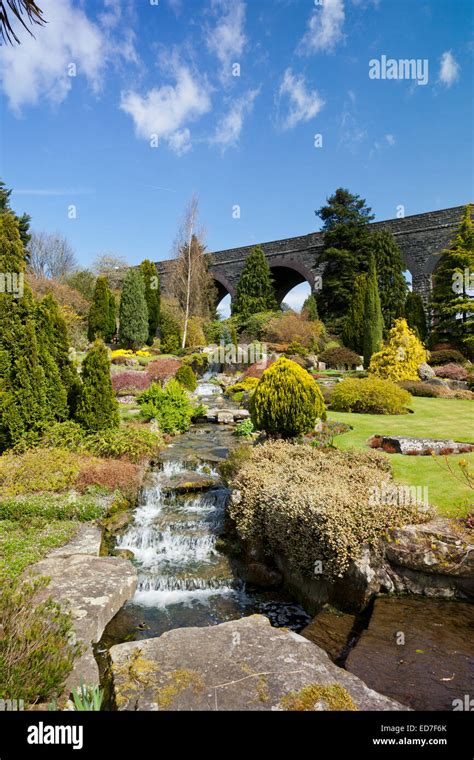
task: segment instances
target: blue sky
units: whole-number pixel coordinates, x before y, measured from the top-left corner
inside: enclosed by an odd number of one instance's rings
[[[328,0],[316,5],[314,0],[154,0],[41,0],[48,26],[35,29],[36,40],[21,32],[22,46],[0,48],[2,178],[14,189],[13,207],[31,213],[33,229],[62,232],[70,240],[82,265],[88,266],[99,253],[114,252],[132,263],[167,258],[184,208],[193,192],[198,194],[208,249],[215,250],[301,234],[320,228],[314,212],[338,185],[365,196],[378,219],[394,217],[400,204],[407,215],[472,201],[472,2],[466,0]],[[387,58],[428,60],[428,83],[423,85],[412,79],[369,79],[369,60]],[[322,134],[322,147],[314,147],[314,135]],[[67,217],[70,205],[76,206],[76,218]],[[240,219],[232,218],[235,205],[240,206]]]

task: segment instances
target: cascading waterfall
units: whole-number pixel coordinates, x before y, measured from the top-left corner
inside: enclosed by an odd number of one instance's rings
[[[216,487],[202,494],[190,496],[164,490],[163,485],[170,477],[189,472],[190,468],[180,461],[164,461],[162,469],[152,474],[152,483],[143,489],[141,502],[136,510],[134,522],[118,540],[117,548],[133,551],[139,573],[138,588],[132,603],[148,607],[164,608],[171,604],[188,604],[205,600],[210,596],[233,594],[241,584],[235,581],[229,568],[215,549],[216,535],[222,520],[229,492],[224,487]],[[215,475],[205,464],[192,467],[193,472]]]

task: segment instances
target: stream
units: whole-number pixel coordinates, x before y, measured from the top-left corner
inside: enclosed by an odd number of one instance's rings
[[[274,626],[300,631],[312,618],[283,591],[264,591],[248,586],[237,574],[227,556],[215,545],[222,529],[230,491],[219,482],[216,466],[238,442],[231,426],[208,423],[193,424],[188,432],[176,438],[161,454],[160,464],[147,473],[133,521],[116,539],[116,548],[131,550],[138,573],[137,592],[108,625],[102,638],[100,649],[125,641],[154,637],[174,628],[212,625],[256,613],[266,615]],[[185,493],[173,489],[171,484],[184,476],[184,480],[202,477],[215,479],[216,484],[204,490]],[[224,398],[216,392],[216,386],[205,381],[198,386],[198,397],[208,407],[224,405]],[[225,408],[232,406],[226,399]]]

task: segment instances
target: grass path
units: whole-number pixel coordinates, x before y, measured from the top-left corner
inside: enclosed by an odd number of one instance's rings
[[[466,400],[419,398],[413,398],[412,408],[414,413],[405,415],[378,415],[329,412],[328,419],[343,422],[352,426],[352,430],[335,438],[334,442],[337,447],[345,450],[353,448],[364,449],[368,438],[375,434],[438,438],[449,438],[459,441],[474,442],[474,402]],[[461,473],[457,464],[461,458],[468,462],[471,472],[474,472],[474,453],[466,455],[452,455],[449,459],[455,476],[449,473],[442,458],[404,456],[396,454],[387,456],[392,465],[395,479],[401,483],[414,486],[428,487],[429,500],[432,505],[437,507],[440,513],[449,516],[464,516],[473,507],[474,491],[463,482]]]

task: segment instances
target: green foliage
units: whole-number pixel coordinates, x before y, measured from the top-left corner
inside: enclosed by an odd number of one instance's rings
[[[46,491],[63,491],[73,486],[80,470],[80,460],[77,455],[62,449],[31,449],[20,455],[8,452],[0,457],[0,499],[27,493]]]
[[[109,301],[108,316],[108,340],[110,341],[114,338],[117,328],[117,309],[116,300],[114,294],[110,293]]]
[[[38,516],[15,520],[0,520],[0,585],[21,575],[28,566],[40,560],[53,549],[66,543],[72,538],[78,527],[78,523],[65,520],[47,520]]]
[[[191,392],[195,391],[197,387],[197,379],[192,369],[189,365],[182,365],[178,370],[175,376],[175,380],[181,384],[185,389]]]
[[[85,685],[82,681],[80,688],[75,689],[72,691],[72,695],[74,706],[76,711],[100,711],[103,699],[103,693],[99,686],[95,685]]]
[[[318,314],[316,295],[312,294],[307,297],[303,304],[301,312],[305,319],[309,321],[316,321],[319,319]]]
[[[409,292],[406,299],[404,312],[407,323],[421,341],[425,341],[427,334],[427,323],[425,311],[422,298],[419,293]]]
[[[255,247],[247,257],[237,286],[236,295],[232,305],[232,313],[244,318],[259,312],[276,310],[277,306],[271,273],[268,263],[261,247]]]
[[[95,496],[78,494],[73,498],[59,494],[42,494],[31,494],[17,498],[4,499],[0,500],[0,520],[10,520],[21,521],[42,519],[47,521],[58,520],[76,520],[80,522],[94,520],[103,516],[104,508]]]
[[[227,387],[225,391],[225,395],[229,396],[233,396],[237,393],[252,393],[255,389],[259,383],[260,379],[255,377],[244,377],[236,383],[232,385]]]
[[[92,301],[88,317],[88,339],[92,342],[97,338],[101,338],[105,341],[109,341],[115,332],[115,300],[110,290],[107,277],[101,274],[96,281]]]
[[[156,267],[150,260],[144,260],[140,266],[141,271],[143,275],[145,286],[145,297],[147,305],[148,317],[148,335],[147,344],[151,346],[156,336],[160,321],[161,296],[160,289],[160,283]]]
[[[119,339],[122,346],[129,349],[137,349],[142,347],[147,341],[149,337],[148,311],[145,292],[145,283],[142,271],[138,268],[132,268],[128,270],[123,285],[120,302],[119,333]]]
[[[381,307],[384,323],[384,331],[387,332],[391,328],[393,320],[403,316],[407,291],[408,287],[403,272],[404,268],[402,254],[391,232],[384,230],[371,233],[371,249],[375,258]]]
[[[203,375],[206,371],[208,367],[209,361],[208,355],[204,353],[194,353],[183,357],[182,361],[185,366],[190,366],[195,374],[199,376]]]
[[[407,412],[406,407],[411,403],[411,396],[407,391],[401,388],[394,382],[376,377],[361,378],[348,378],[337,384],[332,394],[331,401],[331,410],[345,412],[380,414],[401,414]]]
[[[90,302],[93,300],[95,284],[96,279],[94,275],[91,271],[85,269],[83,270],[78,270],[64,278],[64,282],[70,287],[80,293],[86,300]]]
[[[264,430],[267,434],[288,437],[296,436],[308,432],[313,429],[318,418],[321,418],[325,410],[324,402],[320,389],[312,377],[296,363],[283,357],[281,357],[265,371],[250,400],[250,411],[253,424],[257,430]]]
[[[368,224],[374,218],[366,204],[365,200],[343,188],[339,188],[327,200],[327,205],[315,212],[323,220],[324,240],[324,250],[320,261],[326,263],[322,289],[318,296],[318,314],[325,324],[338,333],[341,332],[348,309],[354,282],[357,275],[366,271],[370,244],[370,233]]]
[[[245,419],[238,423],[236,426],[234,433],[238,437],[248,438],[252,436],[254,432],[254,427],[252,421],[249,419]]]
[[[3,635],[0,639],[0,699],[22,699],[29,704],[59,696],[66,678],[72,668],[75,658],[81,654],[81,647],[79,643],[74,643],[73,629],[70,615],[62,611],[59,605],[50,598],[38,603],[34,603],[35,597],[48,585],[48,579],[42,578],[27,582],[6,583],[0,594],[0,620],[2,621]]]
[[[438,397],[438,386],[424,382],[411,380],[406,380],[398,383],[400,387],[409,392],[413,396],[434,398]]]
[[[474,311],[472,291],[470,282],[474,268],[474,233],[472,221],[472,206],[467,204],[455,238],[448,249],[444,251],[434,274],[434,282],[431,300],[431,307],[433,314],[433,339],[449,341],[460,348],[474,354]]]
[[[143,417],[156,420],[160,430],[164,433],[172,434],[185,432],[189,427],[194,411],[193,407],[184,388],[175,380],[170,380],[164,388],[155,383],[137,397]]]
[[[342,365],[349,368],[353,366],[359,366],[361,360],[358,354],[343,346],[339,346],[325,350],[319,356],[319,360],[331,368],[337,368]]]
[[[82,365],[82,385],[77,405],[76,419],[83,428],[90,431],[98,431],[119,426],[119,418],[118,405],[113,391],[110,373],[110,363],[107,350],[102,340],[96,340],[87,353]]]
[[[343,323],[342,337],[345,344],[359,355],[363,355],[365,323],[364,321],[365,301],[367,286],[367,274],[361,274],[356,276],[354,281],[347,315]]]
[[[26,250],[31,238],[31,235],[29,231],[31,218],[29,214],[24,213],[20,216],[16,215],[10,208],[10,198],[12,190],[11,189],[7,189],[4,182],[0,180],[0,214],[8,213],[12,215],[18,227],[20,238],[24,251]],[[1,270],[4,271],[16,271],[14,270]],[[26,254],[28,256],[27,251]]]
[[[382,343],[383,335],[383,319],[378,288],[377,275],[374,256],[371,255],[365,296],[364,313],[364,335],[363,346],[364,366],[368,367],[373,353],[379,350]]]
[[[438,350],[430,352],[429,359],[429,363],[433,366],[437,366],[451,363],[453,362],[462,364],[466,361],[464,357],[458,350],[454,349],[446,349],[442,350]]]
[[[176,354],[181,345],[181,330],[179,321],[171,309],[167,307],[168,306],[163,303],[160,314],[160,330],[161,336],[160,345],[160,349],[162,353]]]
[[[287,349],[285,353],[289,356],[299,356],[304,357],[308,355],[308,348],[307,348],[297,341],[291,341],[288,345]]]
[[[369,371],[377,376],[395,381],[419,379],[418,370],[421,364],[427,361],[428,353],[414,332],[409,328],[405,319],[401,318],[396,320],[381,350],[373,355],[369,367]]]

